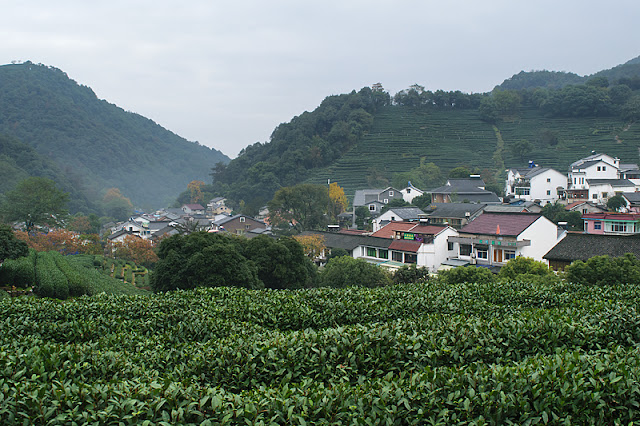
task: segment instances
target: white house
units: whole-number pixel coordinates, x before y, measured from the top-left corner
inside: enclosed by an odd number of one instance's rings
[[[569,185],[567,189],[567,197],[569,201],[587,200],[603,204],[610,197],[619,192],[632,192],[640,186],[640,171],[636,164],[621,164],[619,159],[605,154],[593,154],[571,164],[568,175]]]
[[[567,176],[551,168],[535,166],[528,168],[513,168],[508,170],[505,188],[505,195],[518,199],[528,201],[532,201],[539,200],[540,204],[555,203],[564,193],[567,186]]]
[[[402,195],[404,200],[408,203],[412,203],[413,199],[419,196],[424,195],[425,192],[415,187],[410,183],[412,182],[408,182],[408,186],[400,191]]]
[[[449,242],[458,243],[459,247],[458,258],[473,264],[492,266],[501,266],[510,260],[518,256],[528,257],[547,263],[542,257],[565,236],[566,232],[545,217],[538,214],[522,213],[484,213],[460,230],[458,236],[449,237]]]
[[[391,222],[400,221],[412,221],[417,222],[424,213],[422,210],[416,207],[396,207],[388,210],[384,213],[372,220],[373,228],[373,232],[378,231],[383,226]]]

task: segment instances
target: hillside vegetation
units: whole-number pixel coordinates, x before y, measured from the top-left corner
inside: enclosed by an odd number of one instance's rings
[[[27,298],[0,300],[0,315],[4,331],[0,337],[0,421],[4,424],[184,424],[433,424],[631,424],[640,417],[640,370],[639,285],[598,287],[563,283],[506,282],[482,284],[448,284],[436,281],[378,288],[315,289],[286,291],[211,288],[143,296],[100,295],[67,301]]]
[[[0,66],[0,134],[9,135],[30,146],[40,156],[56,164],[61,173],[55,172],[54,180],[66,190],[72,182],[75,192],[80,192],[93,200],[100,199],[108,188],[116,187],[137,206],[167,206],[193,179],[208,180],[211,169],[216,162],[228,162],[229,158],[218,151],[187,141],[150,120],[99,99],[90,88],[78,84],[59,69],[29,62],[18,64]],[[39,176],[40,170],[28,162],[19,167],[21,173]],[[3,146],[7,138],[0,140]]]
[[[379,84],[343,95],[327,97],[316,110],[304,114],[277,127],[268,143],[251,145],[227,166],[218,165],[213,175],[213,190],[250,214],[267,202],[279,188],[303,182],[325,184],[329,180],[342,186],[350,198],[357,188],[384,187],[413,169],[433,163],[445,174],[460,165],[480,174],[495,187],[499,187],[506,167],[523,167],[531,160],[538,164],[564,171],[572,162],[589,154],[593,150],[620,157],[623,162],[634,163],[639,162],[640,131],[640,65],[636,59],[625,64],[587,77],[580,77],[574,74],[549,72],[521,73],[489,93],[467,94],[457,91],[432,91],[415,84],[391,97]]]

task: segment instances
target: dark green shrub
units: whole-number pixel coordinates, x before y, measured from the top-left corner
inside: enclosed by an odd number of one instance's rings
[[[327,264],[320,275],[320,284],[327,287],[342,288],[350,286],[377,287],[388,285],[392,283],[389,273],[377,266],[360,259],[355,259],[349,256],[344,256],[331,259]]]
[[[501,269],[498,275],[501,278],[516,280],[524,280],[519,276],[523,275],[532,276],[546,276],[555,273],[543,262],[537,261],[531,258],[525,257],[516,257],[516,258],[509,260]]]
[[[415,283],[421,281],[427,280],[430,276],[429,269],[426,267],[421,267],[419,268],[414,265],[404,266],[398,270],[393,274],[393,281],[398,284]]]
[[[48,297],[52,298],[65,299],[69,297],[69,287],[67,278],[58,268],[55,261],[54,256],[60,254],[56,252],[40,252],[37,257],[35,270],[36,280],[36,293],[42,297]]]
[[[440,271],[438,274],[438,278],[443,282],[447,284],[472,283],[486,284],[495,281],[495,275],[486,268],[473,266],[464,266],[462,267],[458,267],[448,270]]]
[[[347,250],[342,248],[332,248],[331,251],[330,255],[328,257],[329,260],[336,257],[349,256],[349,254]]]
[[[622,257],[614,258],[607,256],[594,256],[585,262],[581,261],[576,261],[565,268],[566,276],[567,281],[575,283],[600,286],[605,285],[615,285],[640,282],[640,261],[634,254],[628,253]]]

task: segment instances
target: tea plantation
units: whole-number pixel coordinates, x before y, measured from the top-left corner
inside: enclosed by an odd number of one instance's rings
[[[227,424],[231,425],[332,424],[627,424],[640,418],[640,311],[640,285],[589,287],[562,282],[533,284],[521,282],[446,285],[436,280],[425,283],[366,289],[249,290],[236,288],[212,288],[153,295],[100,295],[64,301],[30,298],[0,299],[0,424]]]

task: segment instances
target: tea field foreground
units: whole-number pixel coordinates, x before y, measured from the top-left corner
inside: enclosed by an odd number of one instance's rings
[[[357,288],[280,291],[213,288],[154,295],[101,295],[64,301],[30,298],[0,299],[0,424],[7,424],[381,424],[627,424],[640,418],[640,312],[640,285],[589,287],[564,283],[534,285],[521,282],[445,286],[437,281],[372,289]]]

